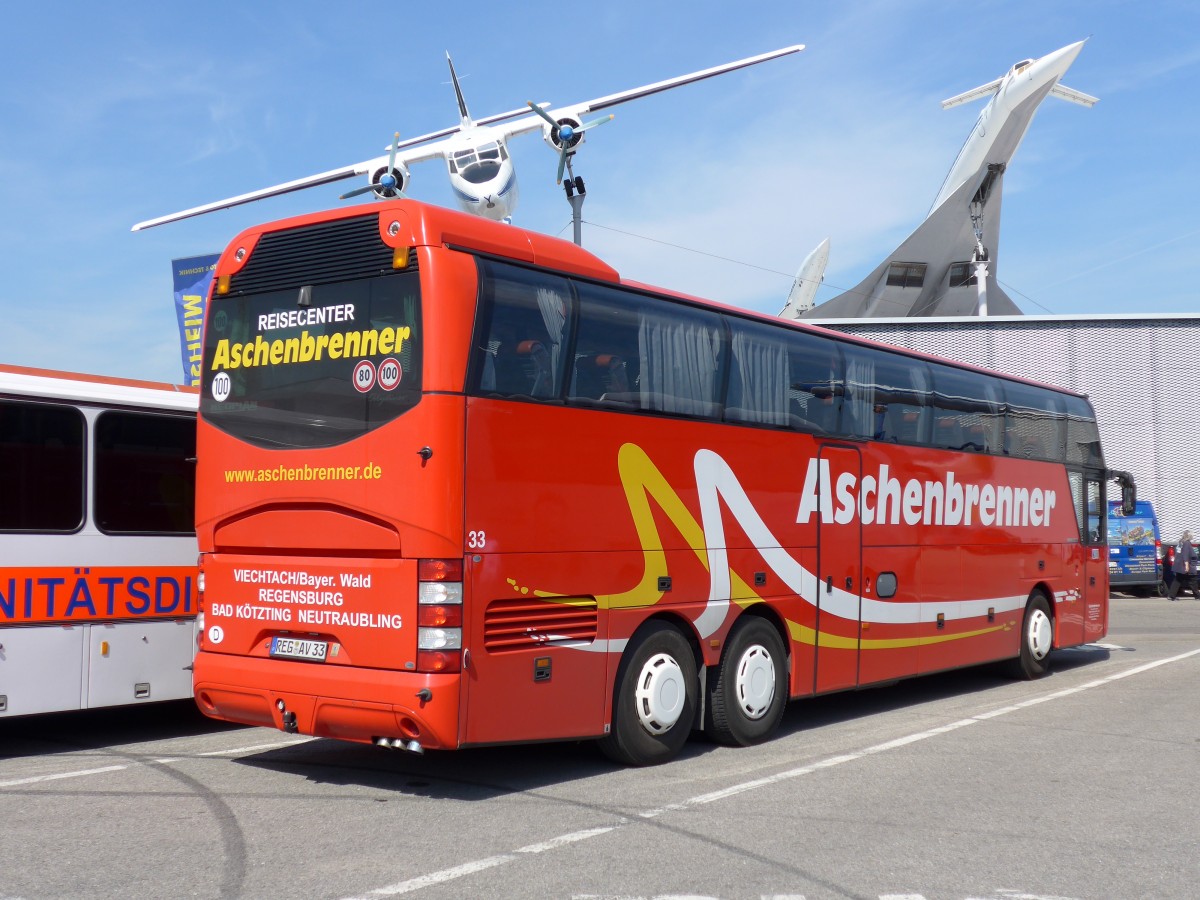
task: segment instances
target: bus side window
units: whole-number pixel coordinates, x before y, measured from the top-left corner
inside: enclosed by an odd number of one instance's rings
[[[843,410],[843,432],[877,440],[923,443],[927,440],[929,413],[930,377],[928,367],[920,360],[906,360],[882,350],[858,346],[845,348],[847,383],[846,405]]]
[[[936,417],[932,445],[939,448],[972,452],[997,453],[1002,445],[1000,435],[1003,422],[1003,398],[994,380],[978,373],[935,363],[932,367],[934,379],[933,399]]]
[[[580,282],[577,286],[580,302],[580,308],[576,339],[574,371],[568,393],[569,398],[591,404],[602,402],[606,406],[631,410],[641,408],[641,384],[638,345],[638,318],[633,296],[621,290]]]
[[[839,432],[839,421],[845,389],[840,345],[836,342],[819,338],[804,332],[796,332],[789,335],[789,351],[788,366],[790,411],[796,420],[795,425],[798,429],[819,434],[831,434]]]
[[[786,427],[791,424],[791,400],[789,394],[788,349],[784,340],[786,336],[777,329],[760,323],[727,317],[731,335],[731,361],[724,409],[725,421]]]
[[[69,532],[78,529],[83,522],[85,505],[85,421],[77,409],[20,401],[0,401],[0,531],[21,531]]]
[[[643,408],[651,411],[686,415],[701,418],[716,418],[720,413],[723,372],[727,360],[722,321],[718,314],[682,306],[661,309],[635,295],[630,298],[637,304],[640,393]]]
[[[1034,386],[1009,382],[1004,385],[1006,402],[1005,451],[1008,455],[1026,458],[1060,460],[1064,458],[1066,438],[1066,417],[1061,394]]]
[[[478,260],[482,273],[480,297],[481,306],[471,363],[469,387],[480,393],[540,399],[553,399],[559,397],[565,361],[563,352],[573,308],[569,283],[564,278],[487,260]]]
[[[195,429],[192,419],[175,416],[109,410],[99,414],[95,429],[95,504],[93,516],[98,528],[105,533],[148,533],[189,534],[193,533]]]

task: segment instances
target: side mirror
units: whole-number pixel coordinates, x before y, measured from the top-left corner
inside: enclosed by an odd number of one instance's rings
[[[1136,485],[1132,483],[1122,484],[1122,510],[1125,516],[1133,516],[1136,510]]]
[[[1135,515],[1137,498],[1136,483],[1131,473],[1110,469],[1107,474],[1109,479],[1119,484],[1121,488],[1121,514],[1125,516]]]

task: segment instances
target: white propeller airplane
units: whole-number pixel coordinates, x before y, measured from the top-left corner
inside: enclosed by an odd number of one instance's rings
[[[564,167],[583,141],[585,131],[612,118],[611,114],[585,123],[582,116],[666,90],[801,51],[805,45],[791,46],[581,103],[546,110],[547,104],[530,103],[518,109],[479,119],[471,118],[449,54],[447,58],[460,114],[460,124],[401,142],[398,133],[387,155],[141,222],[131,228],[135,231],[359,175],[368,175],[368,184],[342,195],[342,199],[370,192],[381,198],[399,197],[410,182],[409,165],[440,157],[446,162],[451,187],[462,209],[496,221],[509,221],[518,201],[516,173],[505,142],[511,137],[540,129],[547,144],[559,155],[558,180],[561,184]]]

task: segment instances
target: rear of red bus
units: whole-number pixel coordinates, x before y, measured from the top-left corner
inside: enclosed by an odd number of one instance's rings
[[[397,201],[330,212],[246,231],[222,255],[207,316],[198,452],[197,524],[201,550],[203,633],[193,678],[197,703],[211,717],[308,734],[418,749],[458,747],[462,712],[463,451],[465,419],[462,383],[477,292],[473,258],[446,248],[443,219],[471,241],[476,219]]]

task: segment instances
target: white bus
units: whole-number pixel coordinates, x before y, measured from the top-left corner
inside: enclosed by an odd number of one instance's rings
[[[163,384],[0,366],[0,717],[180,699],[192,696],[191,666],[195,651],[197,546],[193,522],[196,391]]]

